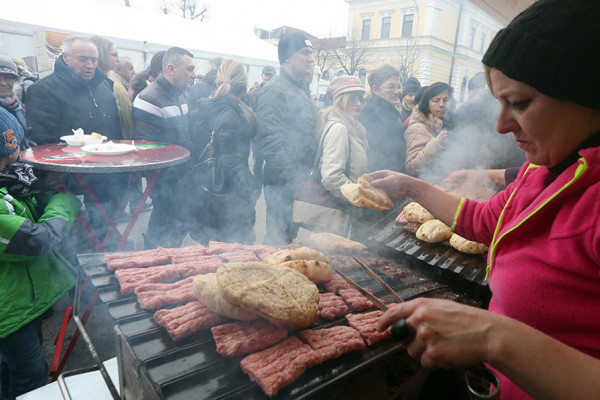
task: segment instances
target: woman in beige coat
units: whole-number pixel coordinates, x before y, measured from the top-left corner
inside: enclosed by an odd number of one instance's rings
[[[309,210],[302,210],[306,215],[311,214],[311,230],[324,230],[343,235],[347,235],[351,223],[352,205],[345,199],[340,190],[341,186],[348,183],[355,183],[360,176],[368,172],[366,130],[357,119],[363,107],[365,90],[358,77],[348,76],[333,78],[330,87],[333,99],[333,104],[322,112],[320,119],[319,130],[317,137],[318,142],[322,149],[322,154],[318,163],[322,186],[339,200],[340,209],[313,207]]]
[[[357,118],[363,108],[364,96],[365,91],[358,77],[346,76],[335,78],[330,85],[333,93],[333,105],[322,112],[318,139],[319,143],[323,142],[323,153],[320,162],[320,168],[323,186],[338,198],[345,199],[340,191],[340,187],[344,184],[355,182],[362,175],[368,172],[366,133],[365,128],[358,122]]]
[[[452,88],[444,82],[436,82],[426,89],[417,105],[413,109],[411,121],[405,133],[406,149],[406,169],[407,173],[413,176],[418,176],[424,166],[430,163],[433,158],[444,148],[447,136],[447,132],[444,128],[444,123],[443,119],[450,108],[452,92]]]

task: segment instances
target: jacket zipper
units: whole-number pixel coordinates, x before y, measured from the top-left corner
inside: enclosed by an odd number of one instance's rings
[[[520,185],[512,192],[501,213],[496,226],[490,247],[489,260],[486,270],[485,280],[488,280],[491,270],[495,251],[500,241],[509,233],[515,230],[558,196],[581,178],[588,168],[588,164],[584,157],[581,157],[578,161],[582,163],[577,168],[573,177],[573,178],[539,206],[535,210],[520,221],[519,223],[496,239],[499,233],[502,220],[505,211],[513,198],[514,194],[520,189]],[[538,168],[539,166],[531,164],[525,173],[526,175],[532,168]]]

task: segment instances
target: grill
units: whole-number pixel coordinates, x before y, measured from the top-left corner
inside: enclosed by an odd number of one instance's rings
[[[103,254],[80,254],[78,258],[84,272],[98,291],[100,300],[106,303],[109,314],[116,320],[117,349],[121,395],[127,399],[268,399],[261,388],[242,372],[239,363],[243,357],[227,359],[218,354],[210,330],[201,331],[178,342],[173,341],[165,330],[154,321],[153,312],[140,308],[134,295],[121,295],[114,273],[105,266]],[[298,380],[280,390],[275,399],[301,399],[326,398],[330,399],[391,398],[413,391],[415,386],[423,385],[421,368],[411,360],[398,342],[389,340],[369,347],[365,350],[352,352],[307,370]],[[482,302],[472,297],[453,290],[445,283],[432,279],[402,264],[381,258],[371,254],[359,258],[369,266],[404,299],[426,296],[449,299],[482,307]],[[372,290],[376,296],[387,302],[393,301],[373,279],[355,265],[350,256],[332,256],[331,267],[339,267],[361,286]],[[347,323],[344,317],[331,322],[317,321],[310,329],[326,328]],[[453,389],[445,387],[442,399],[452,390],[461,391],[457,384]],[[398,274],[405,277],[396,280]]]
[[[411,200],[407,200],[364,232],[363,239],[364,243],[368,245],[370,249],[389,258],[398,260],[412,269],[468,295],[486,305],[491,296],[486,279],[486,255],[471,255],[462,253],[443,243],[428,243],[417,239],[414,233],[403,229],[401,224],[396,223],[395,220],[402,210]]]

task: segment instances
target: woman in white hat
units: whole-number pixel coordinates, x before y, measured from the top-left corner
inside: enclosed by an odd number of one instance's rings
[[[341,205],[342,210],[331,209],[318,213],[314,221],[315,226],[340,234],[347,234],[350,222],[350,216],[346,211],[352,207],[341,193],[340,189],[342,185],[355,182],[362,175],[368,172],[366,130],[357,119],[363,108],[365,90],[359,78],[354,76],[342,76],[334,78],[330,85],[333,100],[333,104],[321,113],[317,138],[319,145],[318,153],[322,152],[318,162],[322,185]]]

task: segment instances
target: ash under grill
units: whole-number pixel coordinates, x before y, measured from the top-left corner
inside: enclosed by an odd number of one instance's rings
[[[121,394],[126,399],[268,399],[261,388],[242,372],[240,365],[241,357],[227,359],[218,354],[210,330],[200,331],[180,341],[173,341],[165,330],[153,320],[154,312],[140,308],[134,295],[122,295],[114,274],[105,267],[103,254],[80,254],[78,259],[84,271],[98,291],[100,300],[106,303],[108,311],[117,323],[116,328]],[[369,347],[365,350],[352,352],[307,370],[298,380],[280,390],[275,399],[296,399],[325,398],[332,399],[389,398],[405,392],[414,384],[419,368],[408,356],[400,343],[389,340]],[[444,284],[431,279],[404,266],[372,255],[359,258],[369,266],[404,299],[426,296],[454,300],[478,306],[483,304],[465,295],[457,293]],[[332,267],[339,267],[361,286],[372,290],[376,296],[389,303],[394,300],[370,277],[356,266],[350,257],[334,256],[331,261]],[[348,325],[344,317],[331,322],[317,321],[310,329],[326,328],[338,325]]]

